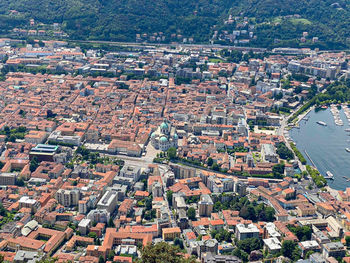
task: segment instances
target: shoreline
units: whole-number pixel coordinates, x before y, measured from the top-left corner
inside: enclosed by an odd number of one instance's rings
[[[295,144],[296,147],[300,152],[302,148],[303,154],[308,161],[309,165],[311,166],[319,172],[321,176],[327,180],[327,184],[325,187],[329,193],[330,192],[336,193],[341,190],[344,191],[343,187],[347,188],[347,184],[344,184],[341,186],[334,185],[333,181],[331,182],[325,177],[324,172],[327,170],[331,170],[329,164],[326,166],[322,166],[320,170],[315,164],[309,153],[308,154],[307,142],[303,141],[299,143],[299,147]],[[302,119],[306,116],[313,110],[315,109],[315,106],[312,106],[304,113],[298,116],[294,123],[299,125],[295,125],[288,130],[286,129],[290,137],[294,142],[295,137],[293,138],[291,134],[291,130],[294,128],[296,129],[300,129],[299,124]],[[339,125],[336,123],[332,112],[331,113],[331,120],[327,120],[335,124],[336,127],[342,127],[343,125]],[[338,172],[334,173],[338,175],[338,180],[342,181],[340,177],[341,177],[342,173],[341,174],[339,170]],[[330,110],[330,106],[333,105],[338,105],[336,104],[330,104],[332,105],[328,105],[328,110]],[[346,107],[346,104],[341,104],[342,108]],[[347,121],[345,119],[344,122],[344,126],[345,125]],[[297,136],[304,136],[302,132],[301,134]],[[314,115],[313,117],[312,116],[313,120],[315,119]],[[300,160],[296,156],[296,159]],[[322,191],[320,187],[319,190],[321,190]],[[306,137],[309,136],[308,134]],[[323,173],[321,171],[322,169]],[[350,126],[350,121],[349,124]]]
[[[310,108],[303,113],[302,113],[299,115],[298,115],[297,119],[294,123],[297,125],[299,125],[299,122],[305,117],[313,110],[315,109],[315,106],[311,106]]]

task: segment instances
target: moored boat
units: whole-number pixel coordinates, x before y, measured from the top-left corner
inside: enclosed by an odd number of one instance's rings
[[[321,121],[317,121],[316,123],[323,126],[327,126],[327,124],[325,122]]]
[[[327,176],[323,178],[327,179],[334,180],[334,175],[329,171],[327,171],[326,174]]]

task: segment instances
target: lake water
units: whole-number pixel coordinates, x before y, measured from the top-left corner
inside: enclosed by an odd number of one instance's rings
[[[334,189],[343,190],[347,187],[350,187],[350,182],[347,182],[344,176],[350,179],[350,153],[346,152],[345,147],[350,148],[350,132],[346,132],[345,129],[350,128],[349,123],[342,109],[340,112],[340,116],[344,123],[344,126],[335,126],[334,119],[329,109],[316,112],[313,109],[307,116],[309,117],[308,121],[302,120],[300,122],[300,129],[293,128],[289,133],[291,138],[293,139],[297,147],[307,160],[308,164],[312,165],[304,151],[305,149],[322,175],[326,176],[326,171],[331,171],[334,175],[334,181],[328,180],[328,185]],[[327,123],[327,126],[322,126],[316,123],[318,120]]]

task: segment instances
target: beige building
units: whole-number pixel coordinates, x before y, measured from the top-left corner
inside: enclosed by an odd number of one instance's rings
[[[318,212],[324,216],[326,216],[331,215],[335,213],[335,209],[334,208],[331,204],[327,203],[319,202],[321,203],[316,203],[316,207]]]
[[[79,197],[80,195],[78,190],[71,190],[59,189],[56,193],[56,199],[58,202],[59,203],[66,207],[74,206],[78,205],[79,201]]]
[[[316,208],[311,204],[299,204],[296,209],[299,217],[304,217],[311,216],[315,215],[316,211]]]
[[[211,214],[212,213],[214,204],[210,196],[208,195],[201,195],[201,198],[198,204],[199,210],[199,216],[205,216],[209,217]]]
[[[42,131],[30,130],[29,133],[25,135],[25,141],[29,143],[35,144],[39,144],[45,142],[46,138],[47,140],[48,134],[46,132]]]
[[[136,143],[136,142],[117,140],[119,139],[115,139],[113,140],[112,140],[108,147],[108,152],[114,154],[124,154],[130,156],[141,156],[142,150],[142,149],[139,144]]]
[[[174,227],[172,228],[163,228],[162,230],[162,234],[163,240],[167,241],[168,240],[174,240],[175,238],[179,238],[181,234],[181,229],[178,227]]]
[[[17,174],[15,173],[1,173],[0,176],[0,185],[15,185],[16,178]]]

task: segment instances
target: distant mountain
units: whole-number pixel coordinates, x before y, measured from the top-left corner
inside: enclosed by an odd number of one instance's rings
[[[70,0],[1,0],[0,5],[0,33],[4,35],[10,33],[13,28],[36,29],[52,30],[48,25],[58,22],[63,30],[73,39],[127,41],[135,42],[138,35],[140,41],[154,41],[167,42],[192,40],[197,43],[207,43],[211,41],[218,43],[236,43],[242,45],[273,47],[277,46],[316,47],[332,49],[340,49],[349,47],[350,17],[350,2],[345,0],[215,0]],[[35,19],[35,26],[30,27],[28,22],[31,18]],[[38,23],[46,24],[38,27]]]

